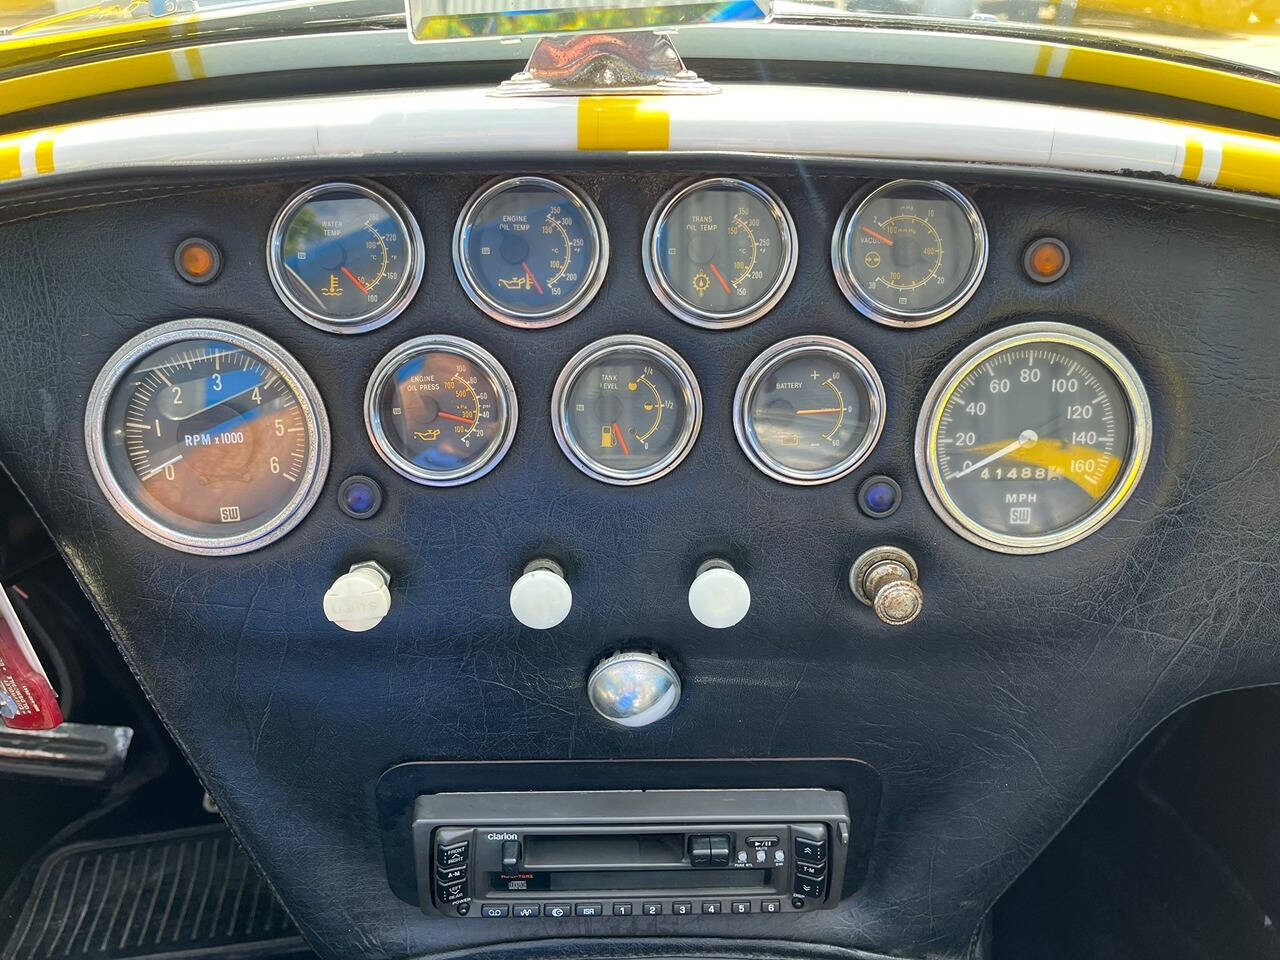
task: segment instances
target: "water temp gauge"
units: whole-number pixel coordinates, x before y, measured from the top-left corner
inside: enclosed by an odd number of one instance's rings
[[[590,344],[571,359],[557,379],[552,397],[553,429],[563,451],[579,469],[602,482],[624,485],[644,483],[661,477],[681,462],[692,448],[701,424],[701,395],[691,368],[670,347],[644,336],[618,335]]]
[[[416,338],[392,350],[378,365],[370,379],[365,394],[365,422],[376,451],[393,469],[410,479],[428,486],[452,486],[478,479],[495,467],[512,444],[517,420],[517,403],[514,387],[504,368],[491,354],[470,341],[446,334]]]

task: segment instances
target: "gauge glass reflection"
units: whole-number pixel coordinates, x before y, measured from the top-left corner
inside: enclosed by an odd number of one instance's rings
[[[327,423],[315,386],[280,347],[241,327],[209,321],[190,331],[181,320],[131,341],[103,368],[85,420],[96,475],[117,509],[140,530],[170,546],[194,552],[241,552],[267,543],[299,521],[319,490],[328,453]]]
[[[784,294],[795,272],[795,227],[787,210],[772,192],[757,184],[733,178],[713,178],[682,187],[658,206],[650,220],[644,248],[646,274],[657,298],[678,317],[696,325],[723,328],[741,326],[764,315]]]
[[[735,398],[735,429],[744,452],[765,473],[784,482],[800,484],[827,483],[846,475],[868,457],[883,430],[885,416],[884,387],[869,360],[853,347],[832,338],[812,336],[783,341],[766,351],[745,371]]]
[[[560,374],[553,394],[554,426],[557,439],[568,458],[586,474],[608,483],[635,484],[659,478],[681,462],[693,446],[701,421],[701,395],[691,369],[674,351],[659,342],[639,336],[618,336],[599,341],[577,354]]]
[[[360,184],[325,184],[300,193],[285,206],[273,227],[269,263],[272,281],[287,306],[307,322],[334,332],[361,332],[384,324],[403,310],[420,284],[423,268],[422,238],[415,221],[401,203]]]
[[[539,177],[520,177],[487,186],[471,199],[459,218],[454,238],[454,259],[460,282],[475,304],[495,319],[519,327],[546,327],[566,321],[586,307],[601,284],[608,258],[607,240],[601,217],[589,200],[559,182]]]
[[[851,202],[840,218],[833,240],[833,263],[841,289],[857,309],[874,321],[896,326],[920,326],[938,322],[958,310],[974,292],[985,270],[987,254],[986,228],[974,204],[957,190],[941,182],[900,180],[886,184]]]
[[[1084,330],[1059,324],[1030,324],[1012,328],[981,340],[950,365],[929,395],[917,435],[917,458],[926,492],[944,519],[965,536],[993,549],[1027,553],[1055,549],[1082,538],[1105,522],[1129,496],[1145,464],[1150,441],[1150,412],[1146,394],[1132,366],[1114,347]]]
[[[381,361],[370,380],[365,396],[366,423],[375,448],[387,463],[403,475],[424,485],[447,486],[468,482],[486,474],[502,459],[513,440],[517,414],[516,396],[508,374],[495,358],[477,345],[460,338],[440,335],[419,338],[399,346]]]

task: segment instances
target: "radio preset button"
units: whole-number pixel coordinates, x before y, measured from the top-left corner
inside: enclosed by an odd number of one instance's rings
[[[647,902],[642,904],[642,914],[649,916],[654,916],[661,915],[663,911],[663,905],[659,902]]]
[[[543,917],[558,919],[566,918],[572,915],[572,905],[568,903],[547,903],[542,906]]]
[[[629,902],[623,903],[614,903],[612,907],[612,912],[614,916],[630,916],[633,912],[633,904]]]
[[[512,916],[519,918],[537,918],[540,914],[540,908],[538,904],[519,904],[512,907]]]
[[[676,901],[672,903],[672,913],[675,915],[690,915],[693,911],[693,904],[689,901]]]
[[[777,899],[767,899],[762,901],[761,906],[761,912],[770,914],[781,912],[781,901]]]
[[[584,917],[598,917],[603,915],[603,907],[601,903],[578,903],[575,907],[575,912],[577,916]]]
[[[481,907],[481,915],[486,918],[503,918],[509,916],[510,912],[510,908],[508,904],[485,903]]]
[[[719,901],[701,901],[701,910],[702,914],[718,914],[722,913],[722,903]]]
[[[749,914],[752,910],[752,905],[750,901],[733,901],[731,904],[731,912],[735,914]]]

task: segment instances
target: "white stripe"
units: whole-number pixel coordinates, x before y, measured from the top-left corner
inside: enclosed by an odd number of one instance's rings
[[[1200,172],[1197,178],[1197,182],[1206,185],[1213,185],[1216,181],[1221,169],[1223,150],[1222,140],[1212,135],[1206,135],[1202,137],[1203,151],[1203,157]]]
[[[1061,46],[1055,46],[1052,51],[1047,68],[1046,75],[1050,77],[1060,78],[1065,68],[1068,52],[1068,48]]]

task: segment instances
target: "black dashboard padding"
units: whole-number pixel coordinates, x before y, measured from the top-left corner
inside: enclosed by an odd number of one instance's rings
[[[382,330],[353,338],[327,334],[297,321],[273,294],[262,259],[269,221],[301,181],[80,196],[58,213],[0,206],[1,459],[44,519],[175,737],[307,936],[328,960],[373,960],[452,951],[519,938],[723,937],[791,942],[791,955],[835,956],[825,945],[940,958],[968,954],[986,910],[1128,750],[1168,712],[1210,691],[1280,681],[1280,281],[1277,218],[1068,188],[967,184],[992,233],[991,266],[974,300],[944,324],[911,332],[880,327],[855,314],[838,292],[829,263],[829,231],[860,179],[833,168],[755,165],[790,207],[801,232],[795,285],[770,316],[736,331],[698,330],[667,315],[645,286],[639,245],[648,212],[680,172],[564,170],[599,203],[613,242],[609,275],[597,299],[579,318],[544,332],[505,328],[474,309],[455,280],[447,248],[456,213],[487,173],[390,175],[381,180],[405,198],[428,237],[426,279],[407,312]],[[744,758],[854,756],[873,765],[885,782],[878,833],[864,887],[837,910],[795,915],[469,923],[425,917],[388,888],[375,803],[377,779],[397,762],[428,760]],[[318,381],[333,429],[333,464],[320,504],[290,535],[258,552],[225,559],[181,555],[142,537],[115,514],[91,478],[82,435],[86,395],[103,361],[125,340],[161,320],[205,315],[246,323],[281,342]],[[1050,555],[1013,557],[986,552],[953,535],[926,505],[913,471],[912,438],[921,400],[937,372],[963,345],[998,327],[1032,318],[1078,323],[1113,341],[1141,371],[1154,403],[1155,442],[1146,475],[1120,516],[1084,543]],[[520,394],[520,427],[505,462],[478,482],[449,490],[418,487],[391,472],[371,450],[360,412],[365,380],[380,357],[401,341],[433,331],[475,339],[506,364]],[[729,411],[738,375],[767,345],[801,332],[843,336],[872,358],[888,388],[887,430],[869,462],[843,481],[817,488],[788,488],[755,471],[735,444]],[[567,463],[552,439],[548,399],[560,365],[586,342],[620,331],[653,335],[677,349],[697,372],[708,414],[687,461],[661,481],[628,490],[591,481]],[[620,644],[647,641],[675,660],[686,690],[672,718],[642,731],[610,727],[591,711],[582,685],[593,660]],[[919,562],[927,610],[908,628],[883,627],[847,590],[848,564],[880,542],[906,547]],[[391,570],[394,608],[378,629],[348,635],[324,620],[320,597],[336,575],[367,558]],[[547,555],[564,565],[576,596],[564,625],[542,634],[519,628],[508,611],[508,588],[530,558]],[[696,567],[711,555],[729,559],[751,584],[752,612],[738,628],[714,632],[692,620],[685,596]],[[213,238],[226,253],[222,276],[206,287],[187,286],[171,269],[174,244],[191,234]],[[1047,232],[1066,240],[1073,255],[1070,275],[1050,287],[1030,283],[1019,271],[1024,243]],[[335,490],[354,471],[378,478],[387,493],[381,513],[362,523],[339,512]],[[903,484],[904,504],[889,520],[868,520],[854,502],[860,479],[885,472]],[[616,940],[596,956],[670,955],[688,941]],[[559,938],[546,956],[581,956]],[[712,171],[743,172],[745,160]]]

